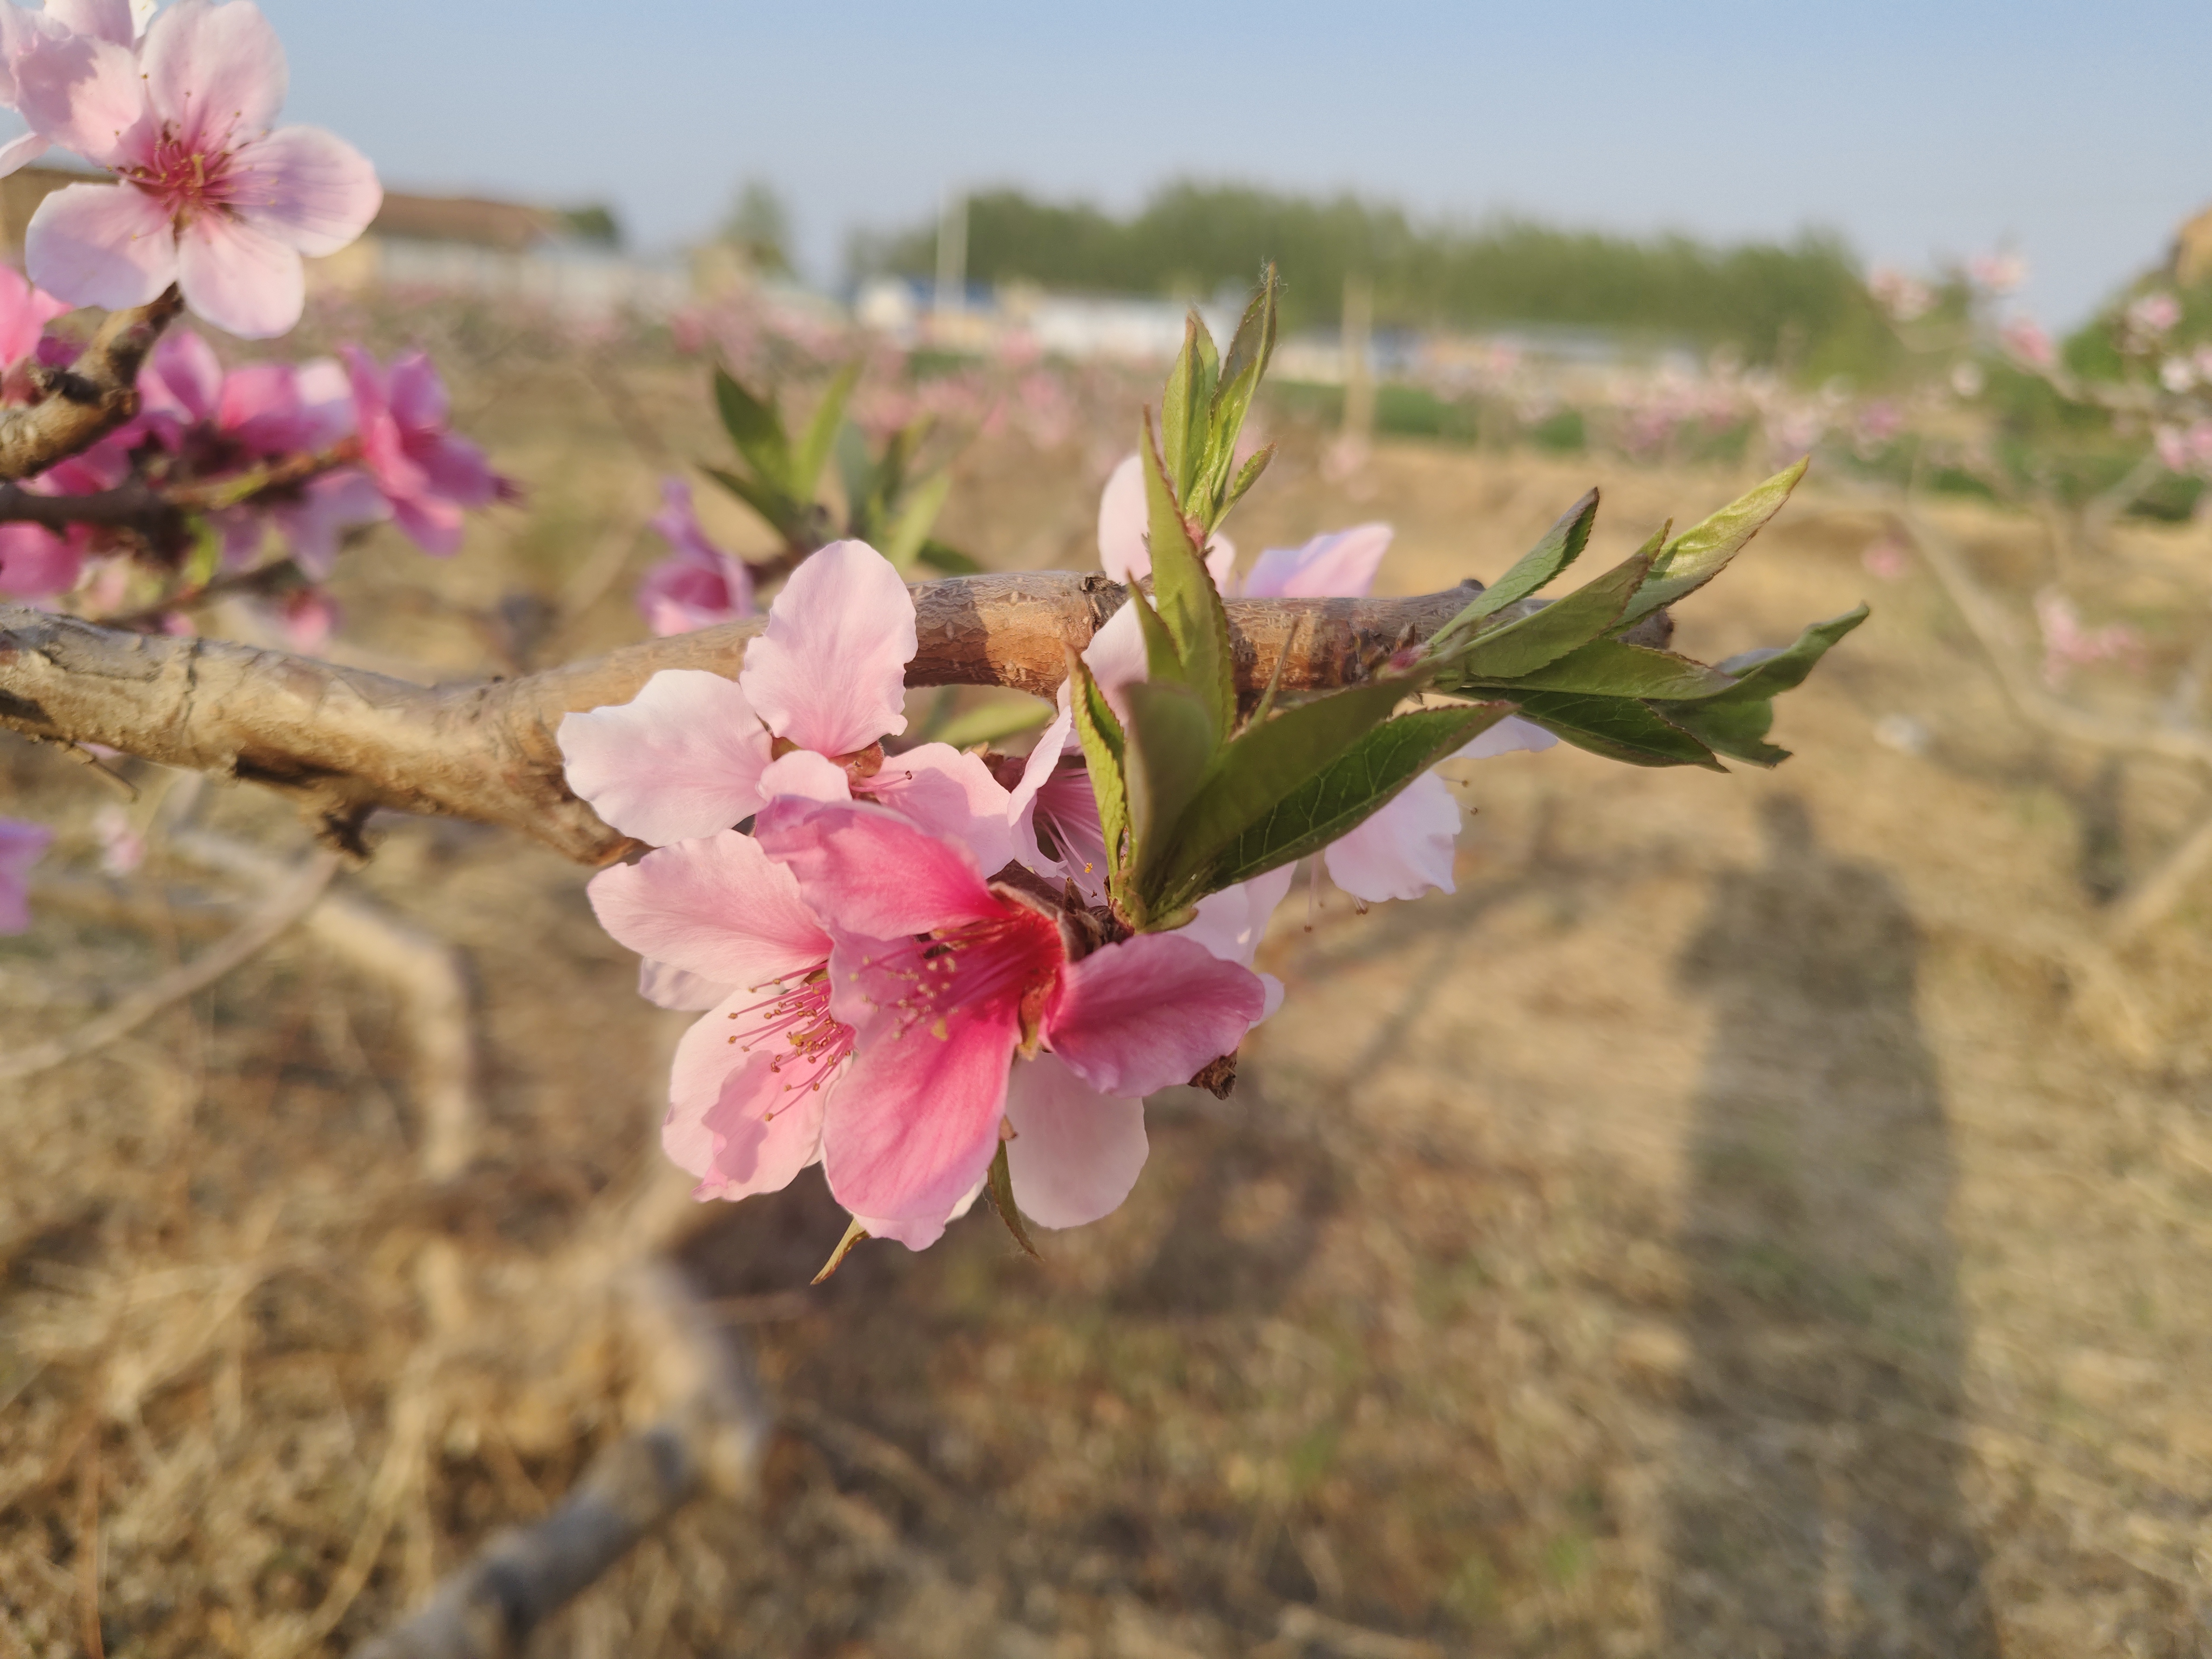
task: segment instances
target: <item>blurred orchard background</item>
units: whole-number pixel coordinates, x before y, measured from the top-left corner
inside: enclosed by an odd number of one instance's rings
[[[1456,894],[1364,912],[1331,890],[1286,906],[1261,963],[1291,982],[1293,1015],[1256,1035],[1235,1095],[1156,1099],[1152,1164],[1124,1209],[1026,1259],[981,1214],[923,1255],[874,1244],[809,1289],[843,1221],[811,1173],[781,1196],[698,1211],[678,1268],[759,1369],[777,1419],[749,1500],[696,1504],[536,1638],[532,1655],[1229,1656],[2212,1654],[2212,13],[2182,4],[1457,9],[871,7],[268,4],[293,61],[290,116],[341,131],[376,161],[390,194],[370,236],[315,270],[303,338],[427,346],[455,390],[455,421],[523,490],[441,563],[375,530],[339,576],[330,658],[425,682],[521,672],[641,638],[665,479],[694,483],[706,537],[744,558],[773,558],[780,532],[698,471],[731,459],[708,387],[714,363],[803,416],[852,365],[854,429],[901,447],[933,550],[993,569],[1096,567],[1096,501],[1195,304],[1223,337],[1265,260],[1283,274],[1285,338],[1256,419],[1282,453],[1231,529],[1251,550],[1372,519],[1396,527],[1382,592],[1494,576],[1593,483],[1607,560],[1809,452],[1811,479],[1723,585],[1681,618],[1692,654],[1721,657],[1868,599],[1875,613],[1783,712],[1778,772],[1630,771],[1569,749],[1463,764]],[[501,1527],[545,1513],[596,1450],[654,1409],[618,1321],[550,1321],[533,1285],[586,1263],[653,1170],[666,1054],[687,1018],[649,1007],[561,860],[489,829],[380,817],[374,860],[265,951],[94,1052],[0,1075],[0,1655],[336,1652],[393,1620]],[[13,740],[0,749],[0,809],[58,826],[26,934],[0,941],[0,1057],[99,1016],[262,902],[252,850],[301,844],[281,803],[138,767],[131,800],[96,773]],[[0,185],[0,243],[67,171]],[[933,731],[987,706],[931,697],[911,712]]]

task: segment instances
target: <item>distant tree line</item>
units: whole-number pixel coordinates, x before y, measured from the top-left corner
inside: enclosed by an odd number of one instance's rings
[[[1202,297],[1248,285],[1266,260],[1276,261],[1285,280],[1283,319],[1286,329],[1333,326],[1339,319],[1346,276],[1357,274],[1371,281],[1377,325],[1486,327],[1518,324],[1592,328],[1738,350],[1746,360],[1816,375],[1841,372],[1879,376],[1896,349],[1846,245],[1834,236],[1808,232],[1789,242],[1714,246],[1678,234],[1644,239],[1559,229],[1518,218],[1417,222],[1398,207],[1346,194],[1322,199],[1245,186],[1182,181],[1164,186],[1133,216],[1119,218],[1087,204],[1043,203],[1014,189],[979,192],[969,200],[967,270],[974,281],[1034,283],[1050,289]],[[935,222],[886,235],[856,238],[851,253],[855,272],[927,275],[936,268]]]

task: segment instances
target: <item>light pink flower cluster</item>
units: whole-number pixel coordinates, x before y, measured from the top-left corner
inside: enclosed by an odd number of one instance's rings
[[[41,824],[0,817],[0,934],[21,933],[29,926],[28,877],[30,869],[44,854],[52,841],[52,831]]]
[[[2014,252],[2003,251],[1975,257],[1967,263],[1966,275],[1975,287],[1990,295],[2001,296],[2014,293],[2026,283],[2030,271],[2025,257]]]
[[[690,485],[679,477],[663,480],[663,507],[649,526],[672,549],[671,556],[647,573],[638,590],[637,603],[653,634],[665,637],[754,615],[751,574],[744,562],[710,541],[698,521]]]
[[[1868,289],[1875,301],[1895,323],[1910,324],[1927,315],[1936,307],[1937,295],[1928,283],[1891,267],[1877,267],[1869,275]]]
[[[32,130],[0,159],[9,169],[58,144],[110,171],[113,183],[71,185],[42,201],[27,229],[24,258],[38,285],[72,304],[117,308],[148,303],[174,283],[196,314],[240,337],[268,338],[295,325],[305,301],[302,256],[329,256],[355,240],[378,212],[382,193],[371,165],[349,144],[319,128],[271,126],[287,90],[288,64],[274,31],[252,0],[181,0],[143,27],[127,0],[59,0],[40,13],[9,6],[0,16],[0,100],[15,106]]]
[[[2119,623],[2093,629],[2086,628],[2072,600],[2056,588],[2045,588],[2035,596],[2034,610],[2045,648],[2041,673],[2045,684],[2054,690],[2060,688],[2075,669],[2109,660],[2134,661],[2140,658],[2142,641],[2135,630]]]
[[[2154,448],[2159,459],[2170,471],[2212,478],[2212,420],[2199,420],[2185,427],[2172,425],[2160,426],[2154,434]]]
[[[2007,354],[2023,367],[2039,372],[2051,370],[2057,363],[2057,349],[2050,335],[2039,323],[2028,318],[2014,318],[2002,325],[1998,331],[1999,343]]]
[[[866,544],[844,541],[813,554],[778,594],[736,684],[696,670],[657,673],[631,703],[568,716],[558,732],[571,787],[616,829],[657,846],[639,862],[595,877],[590,893],[603,925],[644,958],[640,989],[661,1006],[705,1012],[678,1047],[663,1142],[672,1158],[701,1177],[700,1196],[734,1198],[780,1188],[818,1160],[835,1196],[871,1234],[923,1249],[972,1203],[1002,1142],[1019,1207],[1039,1225],[1073,1226],[1107,1213],[1126,1197],[1146,1158],[1142,1098],[1230,1054],[1271,1003],[1270,985],[1248,966],[1257,935],[1224,917],[1210,930],[1126,937],[1103,916],[1055,899],[1052,885],[1012,858],[1014,800],[981,759],[933,743],[887,755],[883,741],[903,732],[903,670],[918,648],[913,602],[894,567]]]

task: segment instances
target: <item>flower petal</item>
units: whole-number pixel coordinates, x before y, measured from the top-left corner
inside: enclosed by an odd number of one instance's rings
[[[1447,785],[1434,772],[1424,773],[1395,798],[1322,853],[1330,878],[1345,891],[1367,902],[1416,898],[1432,887],[1448,893],[1455,891],[1452,870],[1461,812]]]
[[[129,185],[70,185],[41,200],[27,229],[25,255],[27,272],[36,285],[73,304],[120,309],[149,302],[177,279],[178,250],[167,212],[150,196]]]
[[[566,715],[557,732],[570,787],[618,832],[659,846],[728,829],[760,808],[760,775],[769,762],[769,741],[737,684],[704,670],[664,670],[655,674],[629,702]]]
[[[129,46],[84,34],[58,34],[33,40],[15,64],[19,111],[35,133],[103,166],[113,166],[139,156],[150,143],[152,122],[137,55]]]
[[[912,821],[885,807],[859,801],[817,805],[788,797],[769,803],[759,813],[755,836],[769,854],[790,866],[809,905],[829,928],[869,939],[899,939],[966,921],[998,917],[1004,908],[988,890],[966,847],[933,836]]]
[[[1304,597],[1311,598],[1363,597],[1370,591],[1378,564],[1390,545],[1394,532],[1389,524],[1371,523],[1316,537],[1297,550],[1270,549],[1262,552],[1243,586],[1243,596],[1254,598]]]
[[[180,0],[150,24],[140,52],[148,100],[163,120],[175,127],[185,150],[217,151],[231,147],[230,141],[259,135],[267,130],[285,100],[289,75],[285,54],[274,28],[250,0],[215,6],[204,0]]]
[[[240,146],[234,157],[230,202],[234,210],[267,234],[308,257],[332,254],[356,240],[378,213],[384,195],[373,166],[361,152],[335,135],[317,127],[295,125]]]
[[[28,599],[43,598],[65,592],[76,585],[82,567],[83,550],[77,543],[42,527],[27,523],[0,524],[0,595]]]
[[[771,605],[765,634],[749,646],[739,683],[772,733],[833,757],[862,750],[885,735],[903,732],[904,666],[917,652],[914,602],[896,568],[866,543],[848,539],[824,546],[801,563]]]
[[[1014,839],[1008,823],[1009,792],[999,783],[981,756],[961,751],[942,743],[930,743],[886,758],[879,772],[859,783],[861,793],[916,822],[933,834],[967,846],[980,871],[994,873],[1013,860]]]
[[[1111,580],[1123,584],[1150,574],[1151,566],[1147,543],[1148,512],[1140,454],[1132,453],[1121,461],[1111,472],[1100,498],[1097,538],[1103,569]]]
[[[1271,918],[1288,892],[1295,874],[1295,864],[1286,865],[1200,899],[1194,920],[1176,932],[1176,936],[1194,939],[1218,958],[1250,967]]]
[[[0,146],[0,178],[11,174],[36,161],[52,148],[51,142],[33,131],[21,135]]]
[[[638,989],[641,998],[660,1007],[676,1011],[703,1012],[726,1000],[738,987],[716,983],[667,963],[645,959],[640,964]]]
[[[1518,716],[1508,716],[1474,738],[1447,759],[1480,759],[1516,751],[1540,751],[1556,746],[1559,741],[1555,734]]]
[[[824,1169],[833,1195],[854,1213],[893,1221],[940,1218],[985,1174],[995,1152],[1007,1090],[1008,1067],[1018,1036],[1016,1015],[1010,1007],[981,1014],[957,1011],[940,1028],[915,1023],[902,1029],[895,1010],[860,1029],[854,1059],[825,1118],[822,1141]]]
[[[1016,1133],[1007,1146],[1009,1171],[1018,1206],[1024,1216],[1039,1225],[1055,1229],[1085,1224],[1112,1212],[1127,1197],[1141,1171],[1148,1150],[1142,1100],[1103,1096],[1092,1090],[1053,1054],[1042,1053],[1032,1060],[1014,1062],[1004,1109]]]
[[[825,1100],[833,1087],[791,1089],[792,1074],[775,1068],[789,1049],[781,1042],[745,1050],[730,1041],[733,1014],[756,998],[740,991],[692,1025],[679,1042],[672,1068],[669,1109],[663,1126],[663,1151],[680,1167],[702,1178],[695,1197],[734,1199],[781,1188],[818,1155]]]
[[[74,33],[88,34],[128,48],[137,38],[130,0],[46,0],[43,14]]]
[[[846,801],[851,799],[850,776],[844,768],[827,757],[804,749],[793,750],[773,760],[762,774],[759,788],[763,801],[787,796],[815,802]]]
[[[1173,933],[1149,933],[1103,946],[1061,972],[1045,1011],[1045,1035],[1054,1052],[1091,1087],[1115,1097],[1133,1098],[1188,1079],[1212,1060],[1232,1051],[1264,1011],[1264,994],[1257,976],[1240,964],[1219,960],[1198,942]]]
[[[760,988],[819,968],[830,954],[830,940],[801,900],[795,878],[748,836],[727,830],[712,836],[683,842],[649,853],[635,866],[612,866],[592,878],[586,889],[595,913],[610,936],[649,960],[758,995]]]
[[[854,1215],[854,1218],[871,1237],[896,1241],[915,1252],[928,1248],[941,1237],[951,1222],[965,1215],[982,1192],[986,1178],[979,1178],[975,1185],[953,1206],[944,1218],[902,1220]]]
[[[1121,696],[1121,688],[1130,683],[1147,678],[1148,663],[1140,623],[1133,600],[1125,604],[1098,629],[1081,655],[1115,715],[1126,723],[1128,714]]]
[[[299,252],[244,217],[208,212],[193,219],[177,234],[178,279],[188,307],[197,314],[242,339],[265,339],[285,333],[298,322],[304,308],[304,270]],[[246,1],[232,0],[233,8]]]

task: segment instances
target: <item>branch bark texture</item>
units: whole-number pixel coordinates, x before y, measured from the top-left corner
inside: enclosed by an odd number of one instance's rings
[[[361,825],[376,808],[450,816],[520,830],[581,863],[605,863],[631,847],[566,789],[556,734],[563,714],[629,700],[659,670],[697,667],[735,678],[757,618],[631,646],[602,657],[517,678],[429,688],[223,641],[145,635],[0,604],[0,726],[44,741],[101,744],[162,764],[262,784],[291,795],[319,822],[326,841],[359,853]],[[1127,594],[1103,577],[1048,574],[962,576],[915,586],[920,649],[907,674],[909,685],[1002,686],[1049,698],[1065,676],[1066,652],[1082,649]],[[1240,686],[1255,695],[1279,666],[1285,690],[1325,690],[1363,680],[1395,651],[1433,633],[1480,590],[1473,584],[1414,599],[1229,600]]]
[[[91,445],[137,415],[141,400],[135,384],[141,366],[167,326],[183,310],[179,292],[173,287],[151,304],[111,313],[78,359],[67,368],[45,374],[39,402],[0,414],[0,480],[16,481],[33,477]]]

